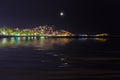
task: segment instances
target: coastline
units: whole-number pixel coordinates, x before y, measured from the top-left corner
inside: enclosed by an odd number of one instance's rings
[[[5,38],[9,37],[7,38],[12,37],[35,37],[40,38],[38,37],[49,38],[107,38],[118,37],[120,36],[76,36],[78,35],[74,36],[14,36],[8,35],[6,36],[0,35],[0,38]]]

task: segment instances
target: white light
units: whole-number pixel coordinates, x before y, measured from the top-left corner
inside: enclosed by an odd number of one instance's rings
[[[65,14],[62,12],[60,12],[60,16],[63,16]]]
[[[60,59],[63,61],[66,59],[62,58]]]
[[[6,33],[4,32],[1,33],[4,35],[6,35]]]

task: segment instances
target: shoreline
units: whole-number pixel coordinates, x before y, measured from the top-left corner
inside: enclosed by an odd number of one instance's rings
[[[0,35],[0,38],[4,38],[15,37],[35,37],[40,38],[38,37],[49,38],[108,38],[117,37],[115,36],[6,36]]]

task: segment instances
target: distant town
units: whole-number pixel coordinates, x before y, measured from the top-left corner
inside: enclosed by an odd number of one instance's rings
[[[87,37],[91,36],[94,37],[92,36],[97,37],[101,37],[108,36],[108,34],[106,33],[96,34],[92,35],[84,34],[74,34],[68,31],[64,30],[58,30],[54,28],[56,27],[50,26],[40,26],[35,28],[27,29],[12,28],[9,28],[5,26],[3,27],[1,27],[0,30],[0,36],[22,36],[20,37],[25,36],[23,37],[27,36],[25,37],[30,36],[28,37],[33,36],[48,37],[54,37],[52,36],[57,37],[72,37],[76,36],[81,37]]]

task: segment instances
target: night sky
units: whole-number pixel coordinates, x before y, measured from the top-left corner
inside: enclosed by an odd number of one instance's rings
[[[16,27],[23,28],[33,28],[42,25],[54,25],[58,28],[67,30],[74,33],[89,33],[87,34],[100,33],[105,32],[111,34],[120,34],[119,30],[120,24],[120,1],[118,0],[0,0],[0,26]],[[64,12],[64,16],[59,16],[60,12]]]

